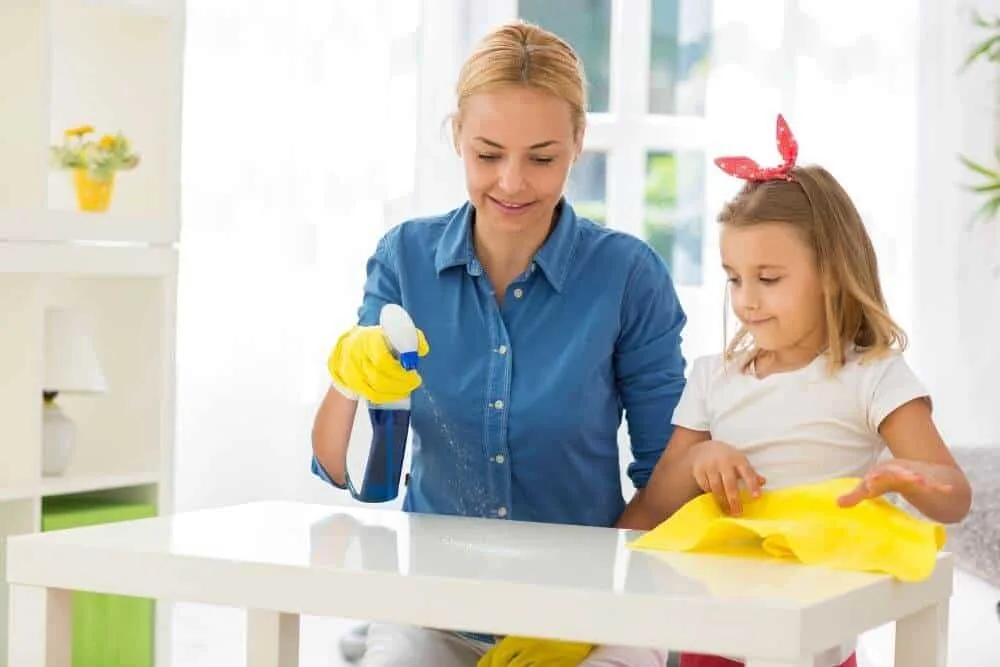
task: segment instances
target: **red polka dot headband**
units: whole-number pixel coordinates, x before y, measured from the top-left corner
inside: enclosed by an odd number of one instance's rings
[[[777,116],[776,136],[778,149],[783,160],[783,164],[773,167],[762,167],[749,157],[741,156],[731,156],[715,158],[714,162],[721,169],[728,174],[745,180],[758,182],[776,180],[793,180],[790,171],[795,165],[798,154],[798,144],[782,115]]]

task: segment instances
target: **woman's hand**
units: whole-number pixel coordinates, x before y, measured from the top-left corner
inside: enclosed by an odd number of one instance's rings
[[[373,403],[387,403],[400,400],[408,396],[421,385],[422,379],[417,371],[404,369],[387,345],[382,329],[378,326],[354,326],[339,338],[328,360],[328,369],[334,386],[344,395],[356,400],[359,395]],[[423,332],[418,329],[418,354],[421,358],[429,353],[429,346]]]
[[[712,439],[698,444],[692,450],[692,473],[697,484],[705,492],[712,493],[723,511],[732,515],[740,515],[742,511],[742,504],[740,496],[740,482],[742,482],[753,497],[760,495],[760,489],[766,482],[765,478],[756,472],[745,455],[740,451],[724,443]]]
[[[878,497],[891,492],[899,493],[905,496],[918,492],[932,492],[946,494],[953,491],[954,485],[949,482],[946,474],[949,469],[940,466],[919,461],[900,459],[892,459],[877,464],[869,471],[854,489],[838,498],[838,504],[842,507],[851,507],[866,499]]]

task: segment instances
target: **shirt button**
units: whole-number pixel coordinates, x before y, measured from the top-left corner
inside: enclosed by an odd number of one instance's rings
[[[524,294],[523,289],[519,288],[515,288],[513,292],[514,296],[518,299],[522,298],[523,294]]]
[[[506,345],[501,345],[497,348],[497,352],[501,355],[505,355],[508,349]]]
[[[500,464],[504,463],[505,459],[505,457],[501,454],[499,454],[494,457],[495,462],[499,464]]]
[[[503,401],[499,399],[495,401],[493,405],[495,409],[499,410],[503,409],[504,405]]]
[[[502,518],[506,516],[507,514],[507,509],[504,507],[499,507],[497,511],[497,515]]]

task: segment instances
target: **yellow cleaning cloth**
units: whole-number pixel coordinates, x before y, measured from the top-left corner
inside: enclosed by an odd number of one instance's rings
[[[742,517],[732,517],[724,514],[711,494],[704,494],[688,502],[670,518],[628,545],[641,550],[710,553],[778,559],[839,569],[885,573],[904,581],[919,581],[929,577],[935,567],[937,554],[944,545],[946,536],[943,526],[908,514],[883,498],[868,499],[851,508],[838,507],[837,498],[853,489],[861,480],[841,478],[821,483],[763,492],[757,499],[744,495]]]
[[[477,667],[533,667],[537,666],[556,667],[575,667],[581,663],[593,649],[593,645],[585,643],[509,636],[502,639],[477,661]]]

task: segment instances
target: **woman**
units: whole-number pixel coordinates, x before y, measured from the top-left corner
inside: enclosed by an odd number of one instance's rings
[[[671,416],[684,384],[680,336],[686,320],[665,264],[643,241],[578,217],[563,196],[570,167],[582,151],[587,102],[582,63],[571,47],[557,36],[531,25],[514,22],[486,36],[460,71],[452,128],[455,146],[464,164],[469,201],[450,213],[400,224],[382,238],[370,260],[358,325],[342,336],[329,359],[334,385],[377,402],[412,394],[412,463],[403,508],[410,511],[602,526],[616,525],[626,506],[621,491],[617,432],[624,409],[635,461],[628,471],[639,495],[671,434]],[[369,629],[364,665],[434,664],[443,667],[473,667],[493,638],[375,624]],[[332,387],[318,411],[313,434],[314,470],[331,484],[344,488],[346,449],[357,404]],[[404,371],[392,358],[374,326],[384,303],[401,303],[426,337],[418,372]],[[619,647],[596,647],[582,665],[663,666],[665,652]]]

